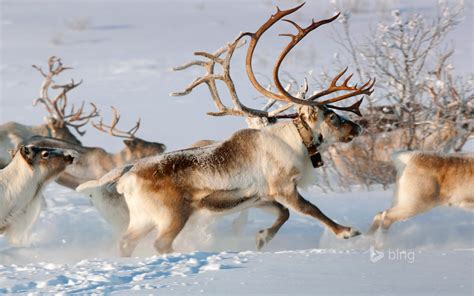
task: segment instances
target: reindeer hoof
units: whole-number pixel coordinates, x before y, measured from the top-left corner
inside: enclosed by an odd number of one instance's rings
[[[337,236],[338,238],[343,239],[347,239],[356,236],[361,235],[361,232],[356,229],[349,227],[346,228],[338,233]]]
[[[272,237],[269,233],[268,229],[264,229],[266,230],[260,230],[256,235],[256,246],[258,251],[260,251],[263,247],[266,244],[270,241]]]

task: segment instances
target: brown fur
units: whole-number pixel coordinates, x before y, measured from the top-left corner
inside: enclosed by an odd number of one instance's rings
[[[161,161],[154,165],[138,171],[137,174],[144,179],[149,180],[155,180],[167,176],[175,176],[173,182],[184,182],[181,184],[173,184],[178,186],[189,185],[187,181],[187,176],[197,171],[212,171],[216,174],[228,174],[240,168],[253,158],[253,152],[258,148],[254,146],[253,138],[258,136],[260,130],[249,129],[245,129],[235,133],[230,139],[219,144],[213,152],[201,156],[199,151],[206,152],[204,148],[191,148],[183,150],[179,153],[175,153],[166,157]]]
[[[379,213],[374,217],[373,222],[369,230],[369,234],[373,233],[381,226],[386,231],[395,222],[407,219],[418,214],[428,211],[435,207],[443,205],[454,206],[470,210],[474,210],[474,155],[450,155],[437,153],[417,152],[413,152],[412,156],[402,168],[399,164],[398,171],[399,175],[397,179],[394,201],[394,205],[391,208]]]

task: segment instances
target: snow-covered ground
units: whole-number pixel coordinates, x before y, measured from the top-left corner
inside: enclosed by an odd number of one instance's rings
[[[273,294],[312,294],[316,292],[324,294],[443,294],[448,295],[471,294],[473,290],[474,246],[472,213],[450,208],[437,209],[406,222],[394,225],[388,238],[382,240],[384,257],[378,260],[376,252],[371,255],[370,247],[375,245],[373,239],[362,236],[341,242],[314,220],[294,214],[263,252],[255,252],[255,232],[272,224],[272,217],[256,210],[251,212],[249,224],[240,235],[234,235],[232,228],[233,217],[216,220],[201,217],[178,237],[175,247],[180,253],[156,257],[152,248],[152,235],[139,246],[134,258],[119,258],[112,232],[86,198],[53,184],[46,190],[47,206],[34,229],[31,246],[21,248],[7,247],[5,240],[0,240],[0,292],[50,292],[66,292],[89,293],[115,292],[129,295],[132,290],[145,294],[147,289],[159,289],[154,293],[177,294]],[[374,214],[390,205],[390,191],[357,192],[325,195],[312,191],[304,194],[328,215],[342,223],[366,230]]]
[[[134,258],[119,258],[113,233],[84,196],[52,183],[45,191],[47,205],[34,229],[30,247],[9,247],[0,236],[0,293],[108,293],[131,294],[245,294],[381,294],[473,295],[474,291],[474,218],[472,213],[450,208],[439,208],[392,227],[388,237],[376,239],[383,254],[370,252],[375,240],[362,236],[346,241],[339,241],[316,221],[293,213],[276,237],[262,252],[255,252],[254,235],[258,230],[271,224],[273,217],[252,209],[249,223],[239,235],[232,232],[232,217],[216,219],[200,217],[178,237],[175,247],[180,253],[157,257],[152,248],[152,235],[139,246]],[[275,3],[284,8],[294,6],[294,1],[130,1],[0,1],[0,123],[12,120],[28,124],[40,124],[44,111],[30,105],[38,92],[41,78],[31,64],[45,65],[48,56],[57,55],[76,69],[63,73],[64,81],[72,77],[85,81],[70,97],[96,101],[105,114],[112,103],[122,112],[123,125],[132,124],[137,117],[142,117],[141,137],[166,143],[170,150],[182,148],[200,138],[223,139],[246,124],[240,118],[212,118],[204,114],[215,109],[204,86],[188,97],[170,98],[167,93],[181,89],[201,72],[197,69],[179,73],[169,72],[169,68],[192,59],[192,52],[199,50],[213,51],[244,30],[253,30],[274,11]],[[353,192],[324,194],[310,188],[304,195],[330,217],[365,231],[376,213],[390,206],[392,192],[390,188],[370,191],[355,188]],[[312,63],[289,63],[298,78],[310,69],[330,68],[330,61],[336,46],[329,38],[332,30],[329,26],[305,40],[297,51]],[[472,72],[473,66],[473,4],[467,0],[465,20],[449,37],[456,46],[454,65],[460,73]],[[256,65],[269,77],[276,46],[283,45],[279,37],[268,37],[262,44]],[[435,14],[435,1],[390,1],[387,10],[416,11],[429,15]],[[302,22],[334,14],[327,1],[308,1],[306,8],[295,17]],[[372,1],[363,1],[366,5],[354,18],[356,32],[362,32],[382,14],[371,6]],[[83,141],[87,145],[100,145],[112,151],[119,151],[123,147],[119,140],[104,136],[90,128]],[[240,66],[236,62],[234,78],[241,98],[255,98]]]

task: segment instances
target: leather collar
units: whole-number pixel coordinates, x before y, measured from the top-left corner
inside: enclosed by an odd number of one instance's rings
[[[323,140],[322,135],[319,135],[318,139],[315,141],[313,134],[309,126],[306,121],[305,121],[300,117],[296,117],[293,122],[301,138],[303,143],[307,150],[314,168],[320,167],[324,165],[321,155],[318,150],[318,149],[321,144]]]

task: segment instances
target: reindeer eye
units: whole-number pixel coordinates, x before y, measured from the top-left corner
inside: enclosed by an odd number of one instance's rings
[[[43,159],[48,159],[50,155],[49,151],[42,151],[41,156]]]
[[[339,118],[338,117],[335,113],[331,113],[329,117],[330,120],[335,123],[338,122]]]

